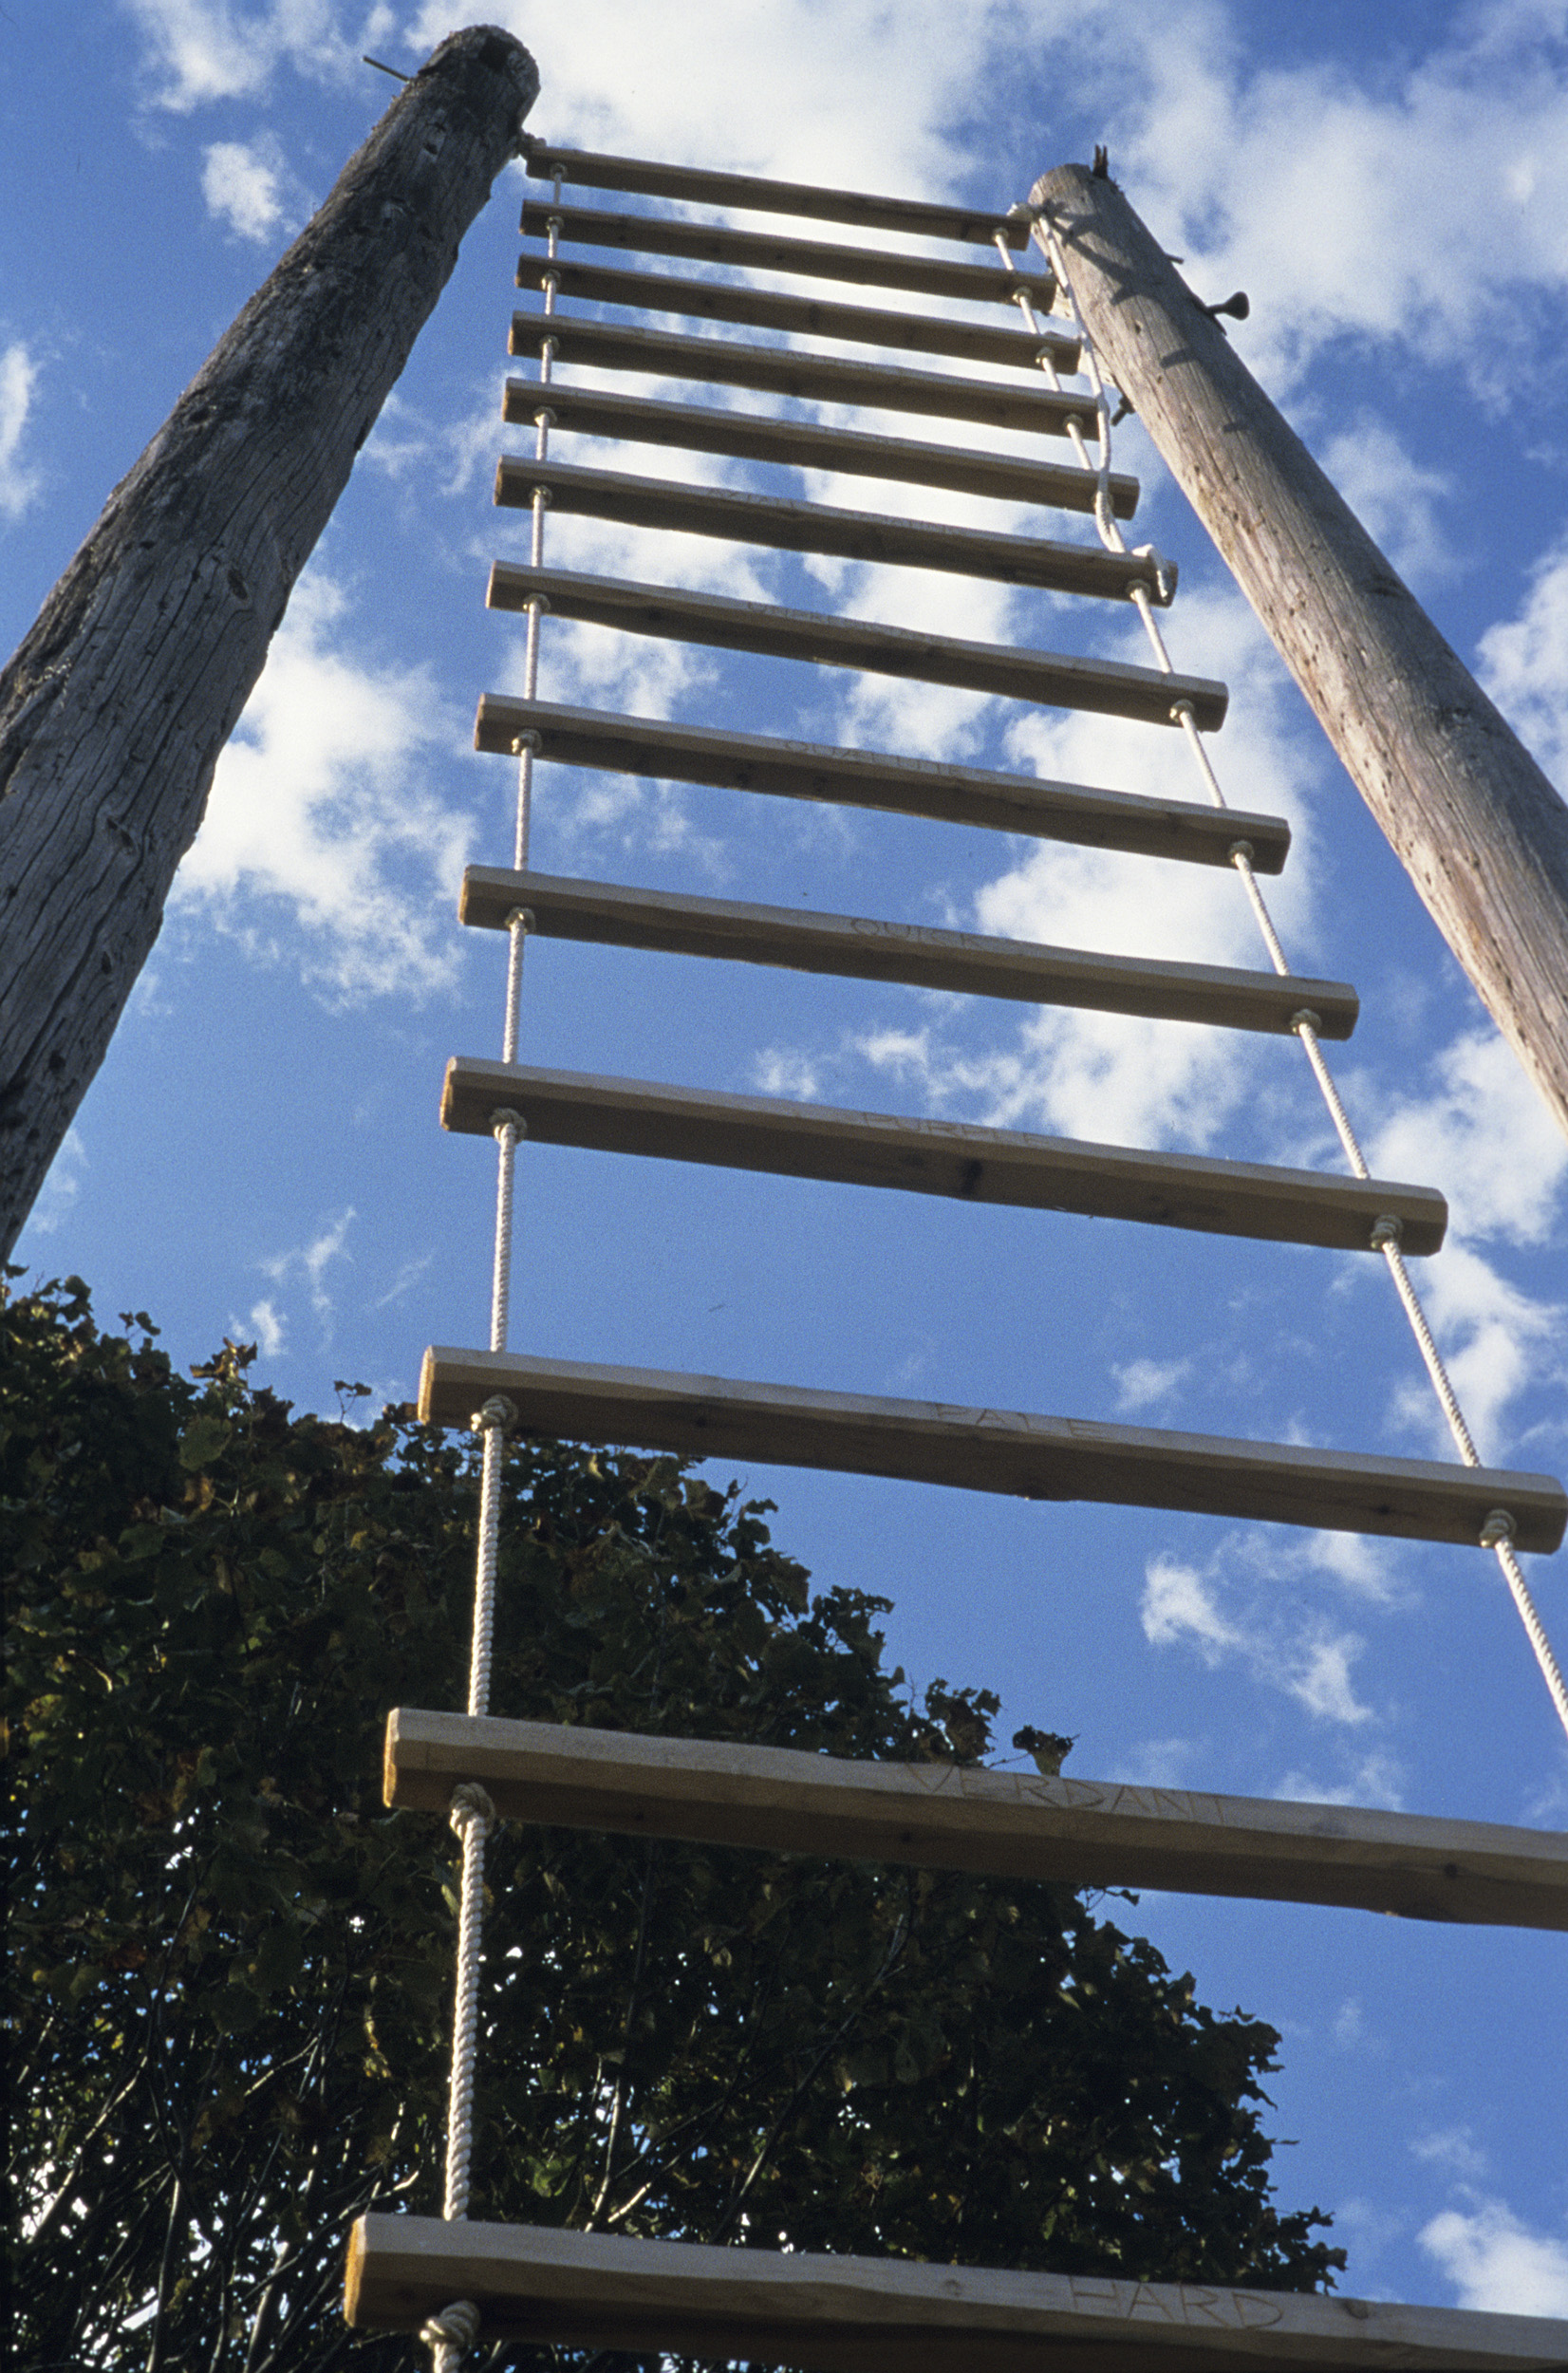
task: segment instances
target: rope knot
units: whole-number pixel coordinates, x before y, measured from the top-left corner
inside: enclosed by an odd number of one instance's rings
[[[518,1413],[513,1404],[504,1396],[497,1394],[488,1398],[473,1415],[470,1421],[472,1430],[484,1431],[493,1429],[507,1430],[516,1423]]]
[[[1511,1544],[1515,1534],[1515,1523],[1510,1511],[1500,1508],[1490,1511],[1484,1520],[1478,1536],[1479,1545],[1487,1548],[1495,1548]]]
[[[481,2316],[479,2308],[472,2301],[462,2300],[452,2303],[421,2326],[419,2337],[422,2343],[436,2350],[446,2345],[465,2353],[475,2345],[480,2329]]]
[[[1396,1249],[1402,1244],[1403,1225],[1399,1216],[1385,1214],[1375,1218],[1370,1236],[1370,1247],[1381,1251],[1391,1247]]]
[[[526,749],[537,756],[542,750],[542,735],[535,729],[528,729],[513,737],[512,743],[512,755],[520,757]]]
[[[506,917],[507,929],[519,928],[526,934],[536,931],[536,918],[533,911],[523,905],[511,908]],[[541,738],[535,735],[532,738],[536,746]]]
[[[495,1824],[498,1818],[494,1803],[485,1788],[479,1783],[463,1783],[454,1789],[449,1813],[449,1824],[460,1838],[465,1836],[470,1823],[476,1820],[488,1826]]]
[[[516,1140],[527,1136],[527,1124],[522,1115],[511,1107],[501,1107],[495,1110],[490,1116],[490,1127],[493,1134],[499,1140],[509,1129]]]
[[[1321,1035],[1323,1025],[1319,1015],[1309,1007],[1301,1007],[1290,1017],[1290,1028],[1296,1032],[1310,1031],[1316,1035]],[[1399,1223],[1395,1220],[1391,1223],[1397,1229]],[[1376,1224],[1381,1227],[1385,1223],[1380,1219]]]

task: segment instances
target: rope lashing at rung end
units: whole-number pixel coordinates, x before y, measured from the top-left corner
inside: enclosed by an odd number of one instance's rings
[[[1323,1028],[1321,1017],[1311,1007],[1302,1007],[1290,1017],[1289,1028],[1298,1034],[1305,1029],[1321,1036]]]
[[[537,928],[536,918],[533,909],[519,905],[510,909],[505,919],[506,927],[510,930],[519,929],[526,934],[535,932]],[[536,746],[541,738],[536,735],[532,738]]]
[[[471,1822],[482,1822],[488,1829],[497,1824],[498,1817],[494,1802],[480,1783],[461,1783],[454,1789],[449,1811],[449,1824],[459,1838],[464,1836]]]
[[[1134,557],[1147,561],[1153,575],[1156,595],[1163,606],[1168,606],[1173,599],[1179,583],[1179,569],[1177,563],[1164,554],[1151,543],[1134,549]]]
[[[536,411],[533,416],[533,422],[536,427],[552,428],[557,424],[557,416],[553,410],[547,406]]]
[[[1391,1247],[1397,1249],[1401,1245],[1403,1237],[1403,1223],[1397,1215],[1384,1214],[1375,1219],[1369,1239],[1370,1248],[1379,1252]]]
[[[462,2300],[452,2303],[420,2327],[419,2339],[433,2349],[447,2346],[465,2353],[476,2345],[481,2326],[481,2311],[474,2301]]]
[[[543,736],[535,729],[529,729],[512,737],[511,755],[520,757],[526,751],[537,756],[542,750]]]
[[[1479,1544],[1484,1548],[1494,1548],[1511,1544],[1515,1534],[1515,1520],[1508,1510],[1500,1508],[1490,1511],[1484,1520],[1478,1537]]]
[[[505,1107],[496,1110],[490,1114],[490,1132],[504,1143],[505,1133],[511,1131],[514,1139],[526,1138],[528,1132],[526,1119],[513,1108]]]
[[[476,1432],[494,1429],[509,1431],[517,1424],[518,1412],[513,1403],[504,1396],[498,1394],[489,1397],[473,1415],[470,1421],[471,1429]]]

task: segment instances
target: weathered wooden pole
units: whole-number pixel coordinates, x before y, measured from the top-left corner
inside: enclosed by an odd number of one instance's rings
[[[1495,1020],[1568,1133],[1568,809],[1325,476],[1112,181],[1072,164],[1044,175],[1031,195],[1061,239],[1081,311],[1107,370],[1130,401],[1316,713],[1337,753]]]
[[[0,680],[0,1258],[9,1254],[157,935],[172,879],[200,823],[217,757],[259,674],[290,593],[500,168],[514,151],[539,80],[532,56],[508,31],[479,26],[444,40],[346,165],[330,196],[238,317],[103,511]]]

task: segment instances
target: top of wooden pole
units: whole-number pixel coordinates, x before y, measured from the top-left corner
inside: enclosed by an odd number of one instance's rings
[[[1310,701],[1341,759],[1464,968],[1564,1130],[1568,1134],[1568,808],[1238,357],[1234,346],[1111,179],[1076,163],[1054,169],[1036,183],[1030,201],[1060,237],[1080,312],[1108,372],[1129,400]]]

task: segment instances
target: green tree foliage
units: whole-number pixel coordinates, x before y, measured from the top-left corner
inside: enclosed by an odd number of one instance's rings
[[[173,1372],[143,1316],[102,1334],[78,1280],[7,1304],[0,1441],[16,1857],[9,2009],[13,2077],[19,2364],[47,2368],[404,2368],[407,2340],[348,2334],[336,2308],[345,2227],[367,2206],[438,2210],[457,1846],[444,1823],[381,1807],[378,1746],[388,1707],[462,1703],[476,1476],[471,1453],[391,1410],[366,1428],[304,1416],[247,1378],[248,1352],[232,1348],[188,1381]],[[474,2214],[648,2234],[1311,2289],[1342,2257],[1310,2237],[1319,2214],[1275,2211],[1258,2104],[1278,2038],[1268,2026],[1204,2009],[1185,1977],[1061,1889],[510,1826],[494,1842]],[[979,1759],[996,1698],[937,1682],[917,1708],[872,1626],[887,1603],[845,1589],[809,1597],[805,1573],[771,1544],[763,1514],[668,1462],[528,1442],[510,1448],[495,1710],[568,1723],[758,1741],[861,1757]]]

